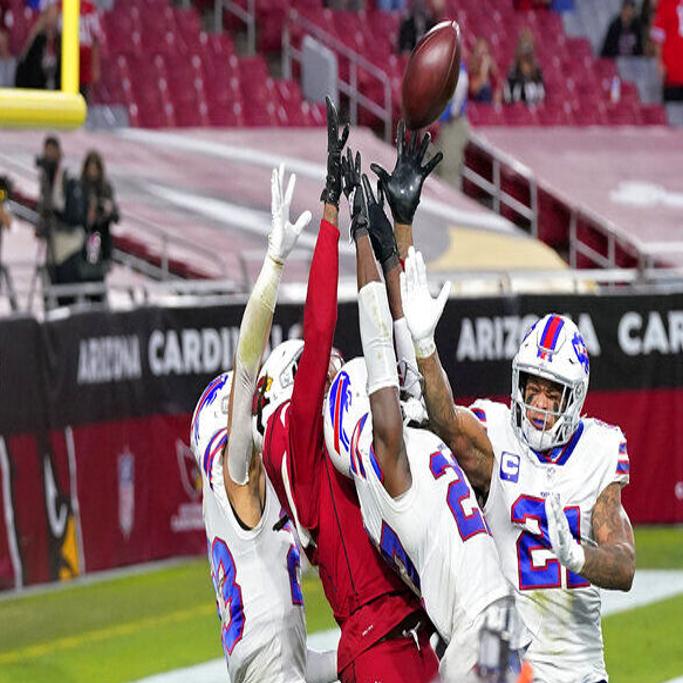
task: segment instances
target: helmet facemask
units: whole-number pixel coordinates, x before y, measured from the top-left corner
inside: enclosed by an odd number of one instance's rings
[[[551,313],[534,323],[522,340],[519,349],[512,362],[511,413],[511,423],[516,436],[535,451],[546,451],[568,443],[580,423],[580,417],[589,384],[590,364],[586,345],[576,325],[567,317]],[[557,384],[561,391],[559,409],[553,410],[539,408],[526,402],[525,397],[527,380],[530,376]],[[535,424],[526,415],[530,411],[539,417],[539,423]],[[550,429],[544,427],[554,421]]]

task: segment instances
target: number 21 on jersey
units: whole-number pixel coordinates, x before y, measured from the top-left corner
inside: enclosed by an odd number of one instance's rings
[[[543,498],[525,495],[520,495],[511,507],[511,522],[528,527],[522,531],[517,540],[519,590],[528,590],[558,588],[562,587],[562,572],[566,573],[566,588],[588,587],[590,583],[581,576],[570,571],[563,567],[556,558],[546,558],[542,564],[533,562],[539,552],[550,550],[551,545],[548,533],[548,524],[545,509],[545,502]],[[580,509],[577,505],[563,508],[571,531],[575,539],[580,540]],[[538,533],[529,531],[527,522],[531,520],[537,521]]]

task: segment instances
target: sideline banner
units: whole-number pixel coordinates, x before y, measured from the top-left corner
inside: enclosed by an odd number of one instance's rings
[[[232,365],[243,306],[143,309],[118,313],[90,312],[40,324],[31,318],[0,321],[0,485],[0,589],[70,578],[81,573],[176,555],[204,552],[200,480],[187,444],[191,412],[199,394],[211,378]],[[551,310],[570,315],[579,326],[591,358],[591,383],[585,409],[588,414],[621,426],[628,439],[632,482],[623,492],[625,506],[634,523],[683,522],[683,438],[678,427],[683,413],[683,294],[661,296],[527,296],[449,300],[437,332],[437,345],[457,400],[467,404],[473,397],[509,398],[512,358],[525,330],[538,317]],[[335,343],[348,359],[360,353],[356,303],[340,304]],[[276,312],[270,344],[301,335],[302,306],[281,305]]]

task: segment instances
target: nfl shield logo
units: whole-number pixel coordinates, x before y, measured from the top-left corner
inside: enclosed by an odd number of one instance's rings
[[[119,524],[122,534],[126,539],[130,536],[134,523],[135,482],[134,477],[134,456],[128,449],[119,455],[118,460],[118,482],[119,504]]]

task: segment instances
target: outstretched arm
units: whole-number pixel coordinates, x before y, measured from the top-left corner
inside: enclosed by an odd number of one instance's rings
[[[398,379],[392,332],[392,321],[385,287],[381,280],[373,252],[368,231],[369,223],[366,200],[359,176],[355,176],[351,232],[356,248],[356,256],[360,331],[363,351],[368,374],[368,391],[373,422],[373,446],[384,475],[383,484],[390,496],[395,497],[406,491],[412,484],[403,438],[402,418],[398,396]]]
[[[405,122],[400,120],[397,129],[397,160],[391,175],[377,163],[371,164],[371,168],[378,177],[391,209],[395,225],[395,234],[400,259],[405,261],[409,247],[413,245],[412,223],[420,200],[423,183],[444,156],[440,151],[426,163],[422,164],[431,140],[430,133],[425,133],[418,148],[418,131],[412,132],[406,142]]]
[[[613,482],[602,491],[595,504],[592,516],[593,535],[597,543],[596,547],[581,544],[573,538],[558,494],[552,494],[546,501],[546,511],[548,519],[548,530],[553,550],[562,564],[582,576],[593,584],[602,588],[628,591],[631,587],[635,572],[635,547],[633,530],[621,502],[621,483]]]
[[[348,134],[348,125],[339,133],[337,112],[331,100],[327,98],[328,155],[326,188],[323,193],[324,211],[310,269],[304,315],[304,347],[295,378],[290,410],[290,467],[292,491],[300,522],[306,528],[311,529],[317,527],[318,511],[318,466],[322,460],[323,426],[321,408],[324,398],[337,315],[338,260],[338,204],[341,192],[341,153]]]
[[[311,219],[311,212],[305,211],[293,225],[289,221],[289,209],[292,200],[296,176],[291,175],[285,191],[284,186],[284,165],[278,169],[273,171],[271,182],[272,204],[272,228],[268,238],[269,243],[266,257],[243,315],[235,359],[233,385],[228,413],[228,432],[230,436],[226,452],[228,477],[225,477],[226,487],[229,496],[234,493],[234,488],[248,485],[253,449],[251,430],[252,399],[256,386],[260,362],[270,330],[281,276],[285,260],[295,245],[301,232]]]
[[[444,285],[437,299],[432,299],[428,286],[426,270],[422,256],[411,247],[405,263],[405,273],[401,275],[401,290],[405,316],[414,342],[418,365],[424,380],[424,395],[431,426],[450,448],[473,485],[485,494],[489,489],[494,457],[491,444],[482,425],[470,411],[454,404],[451,388],[440,361],[434,340],[434,332],[447,300],[450,287],[449,281]]]

